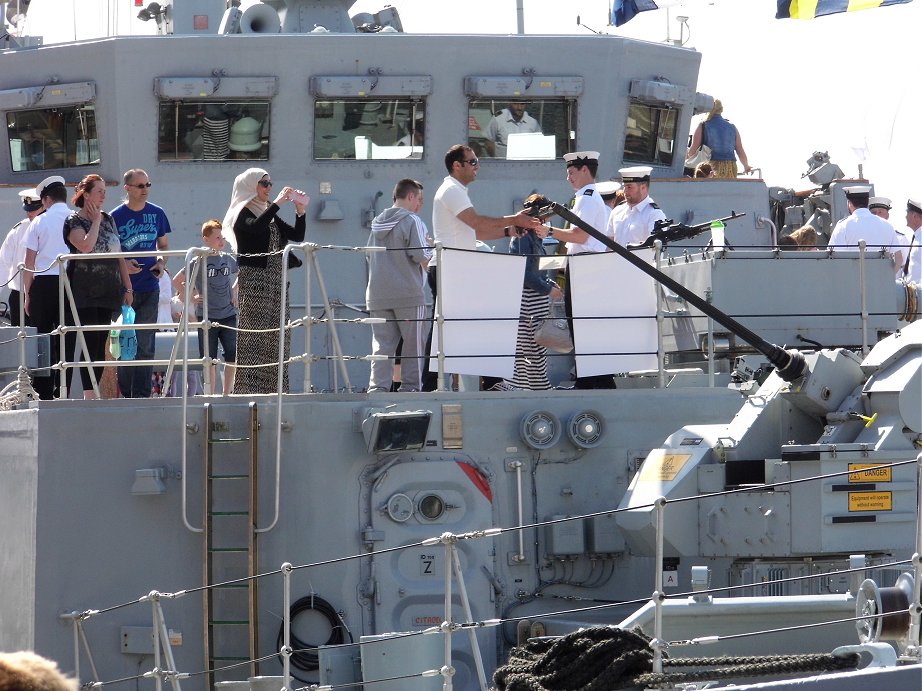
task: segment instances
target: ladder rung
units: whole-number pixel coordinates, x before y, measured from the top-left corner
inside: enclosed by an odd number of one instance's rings
[[[216,480],[232,480],[249,479],[249,475],[245,474],[213,474],[209,475],[209,479]]]
[[[251,441],[251,437],[243,437],[241,438],[228,438],[208,439],[208,444],[215,444],[236,443],[247,442]]]
[[[249,624],[249,620],[210,620],[208,625],[245,625]]]
[[[249,551],[245,546],[240,548],[213,548],[209,549],[209,552],[216,553],[245,553]]]
[[[248,511],[225,511],[223,512],[210,512],[209,515],[214,516],[234,517],[237,516],[246,516],[250,515]]]

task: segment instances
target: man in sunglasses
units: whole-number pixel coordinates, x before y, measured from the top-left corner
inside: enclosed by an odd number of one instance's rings
[[[510,236],[515,227],[545,231],[539,220],[522,212],[512,215],[497,217],[485,216],[478,213],[470,200],[467,187],[476,179],[479,168],[479,161],[470,147],[457,143],[449,149],[445,156],[445,164],[448,174],[435,194],[433,202],[433,233],[435,240],[446,247],[475,250],[477,241],[494,240]],[[428,269],[428,283],[435,301],[437,294],[437,258],[434,254]],[[423,391],[434,391],[437,387],[437,373],[429,372],[429,363],[427,358],[423,376]],[[431,330],[426,345],[427,355],[431,350]]]
[[[131,277],[136,324],[153,324],[157,322],[159,295],[159,278],[166,270],[164,258],[156,255],[160,252],[168,250],[167,234],[172,232],[167,216],[163,209],[147,201],[151,185],[147,172],[141,169],[130,169],[124,173],[123,180],[127,197],[125,201],[111,212],[119,233],[122,252],[150,252],[150,255],[128,260]],[[129,398],[150,398],[152,367],[148,366],[118,368],[118,380],[121,396]],[[154,329],[137,329],[137,360],[149,360],[153,358],[155,333]]]

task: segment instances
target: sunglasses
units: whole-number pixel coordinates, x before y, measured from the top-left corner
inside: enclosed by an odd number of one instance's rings
[[[480,162],[478,158],[472,158],[474,159],[463,160],[461,161],[462,165],[467,164],[473,167],[479,166]]]
[[[257,184],[262,187],[267,188],[271,187],[274,183],[270,180],[259,180]]]
[[[133,187],[141,190],[152,187],[152,183],[148,182],[146,183],[137,184],[131,185],[126,185],[129,187]]]

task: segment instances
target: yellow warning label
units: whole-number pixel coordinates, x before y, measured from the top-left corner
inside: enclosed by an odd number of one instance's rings
[[[879,511],[892,511],[892,492],[848,492],[848,512],[854,512]]]
[[[687,462],[693,456],[689,454],[672,454],[666,453],[662,450],[658,450],[651,453],[644,462],[639,480],[643,482],[651,482],[655,481],[666,482],[674,480]]]
[[[884,482],[892,482],[892,468],[884,468],[874,467],[878,464],[849,463],[848,468],[849,471],[861,471],[859,472],[850,472],[848,476],[849,483]],[[864,470],[868,468],[872,468],[872,470]]]

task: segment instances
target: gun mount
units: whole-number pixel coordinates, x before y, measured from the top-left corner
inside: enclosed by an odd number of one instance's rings
[[[681,297],[764,355],[784,380],[790,382],[797,380],[804,374],[806,364],[802,355],[797,350],[786,350],[765,340],[749,329],[702,298],[637,256],[627,248],[619,244],[578,217],[568,207],[544,198],[536,199],[534,195],[526,201],[529,214],[542,218],[550,217],[549,210],[575,226],[580,228],[640,270]],[[734,214],[731,218],[738,217]]]
[[[643,243],[628,245],[629,250],[652,248],[656,240],[660,240],[664,248],[670,243],[693,238],[710,229],[713,223],[723,223],[743,217],[747,214],[730,211],[732,215],[689,226],[682,223],[676,223],[671,219],[665,219],[655,222],[653,230]]]

